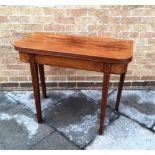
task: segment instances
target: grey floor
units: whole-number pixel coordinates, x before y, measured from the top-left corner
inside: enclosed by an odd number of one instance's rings
[[[82,90],[78,91],[70,90],[60,90],[58,91],[49,91],[47,100],[42,98],[42,111],[44,120],[42,124],[37,123],[36,119],[33,93],[30,91],[0,91],[0,149],[8,150],[13,149],[47,150],[49,149],[53,150],[55,149],[59,150],[90,149],[155,149],[155,91],[151,90],[123,90],[121,102],[118,114],[113,111],[116,97],[116,91],[109,90],[108,103],[106,111],[105,126],[106,126],[104,135],[100,136],[98,134],[101,97],[101,91],[97,90]]]

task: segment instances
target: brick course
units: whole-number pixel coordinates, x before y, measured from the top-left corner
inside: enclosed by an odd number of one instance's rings
[[[35,31],[67,33],[70,34],[80,34],[84,35],[108,37],[130,39],[134,40],[134,58],[132,62],[129,66],[126,78],[126,82],[131,82],[155,81],[155,6],[53,6],[49,7],[13,6],[0,6],[0,81],[2,87],[7,85],[3,83],[12,83],[13,86],[25,87],[25,83],[31,83],[31,77],[28,65],[19,61],[18,52],[13,49],[13,44],[16,40],[21,38],[30,33]],[[61,86],[72,86],[80,87],[84,82],[91,86],[95,86],[94,82],[102,82],[102,74],[94,72],[55,67],[50,67],[46,66],[45,68],[46,78],[47,82],[59,82]],[[118,81],[118,76],[114,75],[110,79],[114,81]],[[59,86],[59,84],[55,84],[54,86]],[[71,83],[67,85],[66,82]],[[74,83],[79,82],[78,85]]]

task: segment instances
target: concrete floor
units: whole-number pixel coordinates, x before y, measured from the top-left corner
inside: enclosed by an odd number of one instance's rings
[[[155,91],[151,90],[123,90],[119,113],[113,112],[116,96],[116,91],[110,91],[107,104],[105,123],[106,128],[103,136],[98,136],[100,106],[101,100],[101,91],[97,90],[82,90],[78,91],[70,90],[62,90],[58,91],[49,91],[47,100],[42,98],[42,110],[44,122],[41,124],[36,123],[35,110],[33,93],[30,91],[0,91],[0,150],[19,149],[43,150],[46,149],[68,150],[81,149],[155,149]]]

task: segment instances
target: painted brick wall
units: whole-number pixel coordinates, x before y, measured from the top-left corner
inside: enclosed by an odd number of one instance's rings
[[[19,53],[14,50],[13,45],[14,41],[21,38],[27,34],[36,31],[54,32],[65,33],[99,36],[130,39],[134,39],[134,58],[132,62],[129,66],[126,78],[127,81],[155,81],[155,6],[55,6],[48,7],[12,6],[0,6],[0,83],[26,83],[31,81],[29,66],[19,61],[18,54]],[[76,82],[74,81],[91,82],[102,81],[102,74],[100,73],[86,71],[80,70],[68,69],[53,67],[45,66],[46,79],[47,81],[64,82]],[[118,76],[112,76],[111,79],[114,80],[118,80]]]

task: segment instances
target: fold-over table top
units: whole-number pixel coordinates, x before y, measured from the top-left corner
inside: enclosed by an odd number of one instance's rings
[[[43,55],[58,56],[72,58],[82,59],[94,61],[113,62],[127,63],[131,61],[132,60],[133,50],[133,42],[130,40],[116,39],[108,38],[96,37],[84,36],[74,35],[58,34],[41,32],[37,32],[26,36],[26,37],[22,39],[15,42],[15,49],[21,52],[39,54]]]

